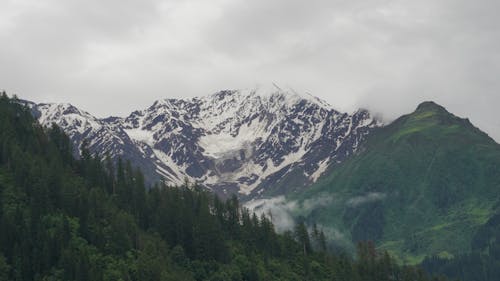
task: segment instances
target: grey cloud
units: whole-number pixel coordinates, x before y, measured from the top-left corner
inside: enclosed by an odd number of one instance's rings
[[[295,224],[294,218],[299,212],[303,213],[307,213],[317,208],[326,206],[337,203],[335,195],[331,194],[321,194],[321,195],[313,198],[307,199],[301,202],[287,200],[284,196],[280,196],[269,198],[253,200],[245,203],[245,207],[259,215],[259,216],[263,214],[270,218],[278,231],[282,232],[286,230],[292,230]],[[332,235],[341,235],[333,229],[330,231]]]
[[[491,0],[476,2],[461,0],[425,1],[393,0],[357,1],[296,0],[256,1],[230,0],[168,0],[85,1],[79,0],[18,1],[6,0],[0,6],[0,87],[26,98],[41,101],[70,102],[99,116],[123,115],[139,107],[145,107],[158,98],[206,95],[221,89],[250,87],[258,83],[276,82],[319,96],[341,110],[351,111],[360,106],[382,114],[387,121],[414,109],[422,100],[434,100],[460,116],[468,117],[475,124],[500,141],[500,125],[495,110],[500,101],[500,81],[497,77],[500,71],[500,20],[497,16],[500,2]]]
[[[345,199],[338,198],[333,194],[324,193],[313,198],[307,199],[301,202],[288,200],[283,196],[254,200],[247,202],[244,206],[259,216],[264,215],[271,219],[277,231],[282,232],[293,229],[295,225],[295,218],[300,214],[306,214],[316,209],[333,204],[337,204],[341,205],[348,204],[362,204],[364,200],[379,200],[370,197],[378,197],[381,195],[369,195],[365,198],[352,198],[346,202]],[[340,230],[332,226],[326,227],[318,223],[317,227],[323,231],[330,241],[332,241],[337,245],[352,250],[353,246],[348,235],[347,236]],[[310,227],[309,232],[313,231]]]
[[[259,216],[264,215],[270,218],[275,226],[276,230],[279,232],[283,232],[287,230],[292,230],[295,224],[295,221],[293,217],[292,212],[296,210],[297,207],[296,202],[287,202],[284,196],[279,196],[273,198],[253,200],[246,203],[245,207]]]
[[[328,206],[328,205],[336,203],[335,196],[332,194],[320,194],[319,196],[312,198],[304,200],[300,205],[302,210],[306,211],[310,211],[316,208],[321,207]]]
[[[373,192],[369,192],[369,193],[359,196],[353,197],[347,200],[346,203],[347,206],[354,207],[360,206],[360,205],[372,202],[384,200],[385,199],[387,195],[385,193]]]

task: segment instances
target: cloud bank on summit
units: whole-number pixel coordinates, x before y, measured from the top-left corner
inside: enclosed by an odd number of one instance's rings
[[[495,138],[500,140],[500,123],[495,110],[500,101],[500,79],[500,20],[497,16],[500,1],[485,0],[480,3],[465,0],[421,1],[338,1],[314,0],[310,1],[284,0],[269,1],[217,0],[212,1],[190,0],[64,1],[8,0],[3,2],[0,12],[0,88],[38,102],[69,102],[100,116],[119,115],[150,105],[155,99],[206,95],[219,90],[251,87],[258,83],[277,82],[324,99],[340,110],[349,111],[361,106],[382,114],[388,120],[410,111],[422,100],[435,100],[456,114],[466,117]]]

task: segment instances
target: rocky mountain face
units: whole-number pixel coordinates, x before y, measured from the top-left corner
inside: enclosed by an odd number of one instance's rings
[[[254,198],[265,194],[274,195],[302,188],[314,182],[330,167],[342,161],[357,150],[358,146],[372,129],[380,125],[366,110],[359,110],[352,114],[338,112],[325,102],[312,96],[299,94],[290,89],[283,89],[273,84],[266,88],[262,87],[246,90],[226,90],[204,97],[185,99],[171,99],[159,100],[146,109],[135,111],[125,118],[115,117],[100,119],[69,104],[29,104],[35,116],[43,126],[49,126],[54,123],[61,127],[71,138],[77,155],[82,142],[86,141],[91,152],[114,159],[122,158],[129,160],[142,169],[149,183],[162,180],[169,184],[181,184],[186,180],[200,183],[221,195],[238,194],[246,198]]]

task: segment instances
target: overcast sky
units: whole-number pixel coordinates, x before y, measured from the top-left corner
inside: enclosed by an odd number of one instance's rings
[[[465,117],[500,141],[500,18],[500,0],[438,0],[374,0],[366,1],[344,0],[166,0],[1,0],[0,5],[0,88],[24,98],[40,102],[69,102],[98,116],[125,115],[133,110],[148,106],[159,98],[207,95],[222,89],[248,88],[260,83],[276,82],[321,97],[340,110],[351,111],[358,107],[365,107],[389,119],[413,110],[422,100],[434,100],[460,116]]]

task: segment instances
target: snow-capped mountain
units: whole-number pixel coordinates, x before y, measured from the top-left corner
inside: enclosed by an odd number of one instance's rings
[[[128,159],[141,168],[150,182],[162,180],[170,184],[182,184],[186,179],[207,186],[222,195],[237,193],[253,198],[264,193],[275,194],[302,187],[317,180],[325,170],[355,152],[359,144],[372,129],[380,124],[364,109],[351,114],[338,112],[325,102],[307,94],[299,94],[290,89],[283,89],[273,84],[268,88],[261,87],[245,90],[226,90],[201,98],[159,100],[148,108],[136,111],[124,118],[114,117],[99,119],[68,104],[31,104],[34,113],[42,125],[49,126],[54,123],[61,127],[70,137],[76,149],[86,139],[91,152],[112,157]]]

